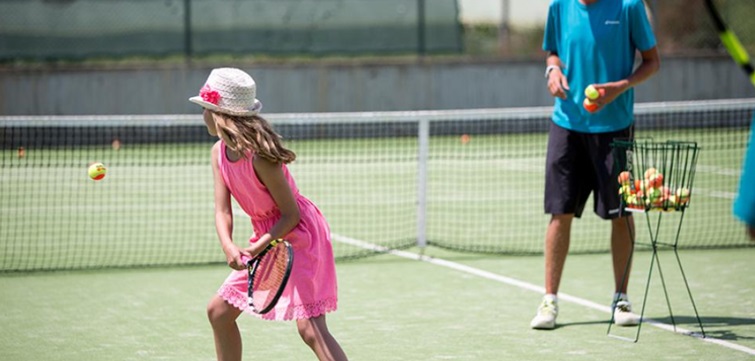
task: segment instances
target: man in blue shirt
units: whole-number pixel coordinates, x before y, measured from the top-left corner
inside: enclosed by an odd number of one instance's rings
[[[749,235],[751,240],[755,241],[755,113],[751,127],[751,132],[748,149],[746,153],[741,176],[738,195],[734,204],[734,214],[745,223]]]
[[[614,296],[614,318],[617,325],[636,325],[639,319],[633,314],[626,293],[628,277],[624,277],[631,259],[632,246],[630,228],[635,227],[632,218],[621,213],[616,176],[622,164],[614,165],[610,143],[616,138],[631,138],[633,134],[633,114],[634,96],[632,88],[658,71],[660,62],[655,39],[642,0],[554,0],[550,5],[542,49],[548,52],[546,74],[548,91],[556,98],[549,133],[546,163],[545,212],[552,215],[545,236],[545,295],[531,324],[534,329],[554,329],[558,311],[557,294],[569,245],[572,220],[580,217],[590,194],[593,193],[595,214],[611,222],[611,244],[616,292]],[[593,84],[601,94],[597,101],[597,111],[590,113],[581,106],[585,98],[584,89]],[[641,61],[635,69],[635,57],[639,50]]]

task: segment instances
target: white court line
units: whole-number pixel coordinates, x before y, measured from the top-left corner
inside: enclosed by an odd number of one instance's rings
[[[421,261],[467,273],[491,280],[528,290],[542,294],[545,288],[533,284],[454,262],[399,250],[393,250],[382,246],[359,240],[353,239],[348,237],[332,234],[333,240],[362,248],[390,254],[401,257]],[[700,333],[690,331],[677,326],[675,330],[673,325],[667,324],[648,318],[643,318],[643,322],[664,330],[694,337],[702,341],[719,345],[731,349],[743,352],[751,355],[755,355],[755,350],[747,347],[726,341],[708,337],[702,338]],[[610,314],[611,308],[607,306],[563,293],[558,294],[559,299],[563,300]]]

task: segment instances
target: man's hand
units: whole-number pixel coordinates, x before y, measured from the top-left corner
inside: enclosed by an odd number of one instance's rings
[[[562,99],[566,99],[567,95],[566,94],[569,90],[569,86],[566,77],[562,72],[560,68],[554,68],[549,74],[547,82],[548,89],[551,95]]]
[[[600,92],[601,96],[594,100],[592,102],[598,105],[598,110],[602,109],[605,105],[609,104],[615,100],[621,94],[628,89],[629,83],[625,80],[622,81],[597,84],[592,85]]]

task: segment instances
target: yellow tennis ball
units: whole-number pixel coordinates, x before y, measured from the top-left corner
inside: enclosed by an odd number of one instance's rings
[[[585,90],[585,95],[588,99],[592,100],[596,100],[600,97],[600,93],[593,85],[589,85]]]
[[[88,174],[91,179],[97,181],[102,179],[105,177],[107,170],[105,166],[101,163],[94,163],[89,166],[88,170]]]

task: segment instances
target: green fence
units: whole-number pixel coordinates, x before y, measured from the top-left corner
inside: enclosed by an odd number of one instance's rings
[[[0,59],[78,59],[96,57],[156,56],[179,54],[190,56],[213,54],[270,54],[275,55],[442,53],[461,52],[461,30],[457,0],[169,0],[5,0],[0,3]]]

